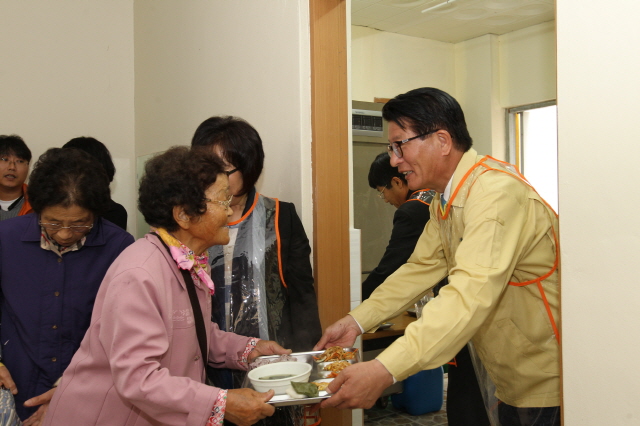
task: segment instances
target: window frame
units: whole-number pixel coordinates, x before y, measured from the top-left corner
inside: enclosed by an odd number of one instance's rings
[[[547,101],[529,104],[508,108],[506,110],[507,138],[507,142],[506,153],[508,162],[515,165],[521,173],[524,173],[522,157],[523,147],[523,126],[522,128],[523,113],[527,111],[552,106],[557,106],[557,100]]]

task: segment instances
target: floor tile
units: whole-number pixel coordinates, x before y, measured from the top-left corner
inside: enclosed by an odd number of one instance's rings
[[[388,404],[383,408],[378,404],[370,409],[364,411],[364,426],[371,426],[448,426],[445,408],[446,400],[446,394],[447,378],[445,373],[444,387],[445,388],[443,405],[440,411],[425,414],[417,416],[413,416],[401,410],[395,408],[388,397]]]

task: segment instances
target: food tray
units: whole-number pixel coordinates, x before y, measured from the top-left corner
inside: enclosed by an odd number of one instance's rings
[[[317,357],[322,354],[324,350],[320,351],[316,351],[293,353],[289,355],[296,357],[298,362],[305,362],[311,364],[312,366],[309,382],[318,381],[324,382],[334,380],[331,378],[327,378],[331,371],[324,371],[323,368],[331,362],[317,362],[313,357]],[[292,398],[287,394],[279,395],[275,395],[268,403],[278,407],[283,406],[316,404],[331,396],[327,391],[319,391],[319,396],[311,398],[310,397],[298,399]],[[253,386],[246,375],[242,387],[253,389]],[[279,358],[279,355],[271,355],[269,356],[262,356],[255,359],[270,360]],[[359,350],[353,360],[346,360],[352,364],[360,361],[360,352]],[[355,351],[355,348],[344,348],[344,351]]]

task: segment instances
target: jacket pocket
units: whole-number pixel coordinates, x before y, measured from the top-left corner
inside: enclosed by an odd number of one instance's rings
[[[504,359],[501,362],[512,363],[518,358],[518,367],[524,370],[525,374],[530,375],[536,375],[536,369],[545,373],[555,375],[559,374],[559,362],[556,342],[551,335],[548,341],[549,351],[532,342],[526,336],[516,325],[511,319],[507,318],[498,322],[497,325],[503,334],[503,338],[511,344],[512,348],[510,351],[506,345],[505,349],[501,355]]]

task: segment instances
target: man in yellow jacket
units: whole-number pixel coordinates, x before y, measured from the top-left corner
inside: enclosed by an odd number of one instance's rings
[[[444,277],[449,275],[449,284],[441,289],[439,296],[426,305],[419,320],[407,327],[405,334],[373,360],[346,368],[330,385],[329,390],[337,394],[322,402],[322,407],[370,408],[386,387],[421,370],[435,368],[447,362],[470,340],[495,387],[495,396],[500,402],[497,409],[501,426],[560,425],[559,342],[558,306],[559,298],[559,251],[557,237],[557,215],[512,165],[487,157],[480,156],[473,150],[462,110],[456,100],[446,93],[434,88],[421,88],[399,95],[384,106],[383,115],[389,126],[391,164],[404,173],[410,187],[430,187],[438,192],[430,207],[431,217],[409,260],[385,281],[368,299],[342,319],[327,328],[316,349],[337,345],[351,346],[358,335],[399,314],[411,306]]]

